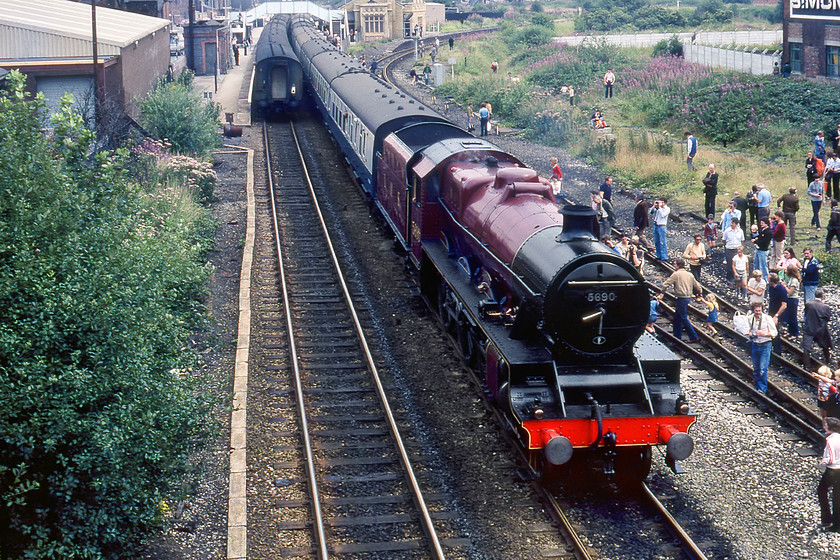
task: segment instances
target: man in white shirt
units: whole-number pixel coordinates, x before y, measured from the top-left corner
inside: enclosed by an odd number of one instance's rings
[[[667,199],[663,198],[654,202],[654,206],[651,210],[651,222],[654,228],[654,240],[656,256],[659,260],[668,260],[667,233],[667,225],[670,212],[670,208],[667,205]]]
[[[724,244],[725,258],[726,278],[729,284],[734,283],[734,271],[732,267],[732,259],[737,252],[738,247],[743,246],[745,238],[742,230],[739,226],[739,220],[732,218],[729,223],[730,227],[723,231],[722,238]]]
[[[767,374],[772,351],[772,341],[778,333],[774,318],[763,312],[763,302],[752,302],[751,307],[753,314],[749,319],[749,338],[751,342],[754,385],[757,390],[766,393],[767,389]]]
[[[821,526],[832,532],[840,532],[840,419],[828,416],[824,421],[824,425],[827,435],[825,448],[822,463],[825,469],[819,483],[817,492],[821,513]],[[828,495],[830,489],[832,493],[832,500],[830,505]]]
[[[604,76],[605,92],[605,98],[611,98],[613,93],[613,85],[616,79],[612,69],[608,69]]]

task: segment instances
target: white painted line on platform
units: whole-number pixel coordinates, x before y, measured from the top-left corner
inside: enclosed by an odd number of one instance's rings
[[[239,153],[247,154],[246,173],[247,215],[245,244],[243,251],[240,279],[239,308],[237,340],[233,386],[233,408],[231,417],[227,554],[227,560],[244,560],[247,556],[247,541],[246,442],[247,391],[251,312],[251,302],[250,285],[255,237],[255,206],[253,165],[254,159],[254,150],[230,146],[226,148],[236,148]]]

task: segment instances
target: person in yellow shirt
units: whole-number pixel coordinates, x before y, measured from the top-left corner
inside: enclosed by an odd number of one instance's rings
[[[694,237],[694,241],[688,244],[683,254],[683,258],[688,261],[690,271],[699,282],[700,278],[702,264],[706,259],[707,255],[706,248],[701,234],[696,234]]]

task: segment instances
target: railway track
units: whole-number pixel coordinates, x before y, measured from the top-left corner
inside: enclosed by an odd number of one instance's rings
[[[815,396],[817,383],[811,373],[800,366],[802,351],[794,341],[782,337],[782,354],[773,353],[768,374],[768,390],[766,394],[753,388],[751,359],[746,348],[747,338],[728,325],[728,320],[735,311],[747,312],[747,306],[729,301],[725,295],[718,293],[704,283],[704,293],[715,293],[721,308],[721,322],[716,327],[721,336],[711,337],[698,325],[705,320],[706,313],[692,305],[688,306],[701,342],[700,346],[687,344],[677,340],[664,328],[657,325],[657,331],[660,338],[679,348],[682,353],[714,376],[761,406],[781,421],[795,429],[798,433],[818,447],[823,446],[822,420],[817,411]],[[661,283],[673,269],[672,265],[651,258],[648,276],[652,290],[661,290]],[[673,317],[673,307],[666,304],[665,309],[668,316]],[[667,300],[673,304],[674,298],[666,293]]]
[[[265,352],[277,360],[267,367],[276,375],[269,390],[275,401],[276,417],[271,419],[281,444],[275,448],[282,460],[272,461],[273,486],[284,489],[271,503],[277,510],[275,523],[280,555],[323,558],[341,554],[370,554],[372,558],[432,558],[459,557],[457,550],[470,544],[451,524],[455,516],[444,493],[426,492],[414,465],[423,459],[423,449],[405,442],[400,432],[400,415],[390,405],[373,351],[377,341],[369,341],[363,326],[363,312],[354,303],[354,290],[346,281],[317,202],[316,188],[310,179],[292,122],[264,128],[269,183],[264,202],[272,207],[276,259],[268,276],[275,277],[277,292],[272,306],[272,295],[262,297],[271,308],[260,312]]]

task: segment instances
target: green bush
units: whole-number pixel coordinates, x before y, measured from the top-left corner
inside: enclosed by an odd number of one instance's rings
[[[201,98],[190,86],[191,74],[185,73],[186,77],[170,83],[162,82],[145,97],[139,101],[141,123],[154,138],[168,141],[176,153],[206,157],[212,149],[221,145],[219,130],[221,124],[219,118],[220,105]]]
[[[581,32],[594,31],[625,31],[630,32],[649,29],[682,28],[686,26],[686,20],[681,12],[645,4],[641,5],[635,4],[629,5],[613,4],[608,5],[602,4],[588,8],[580,15],[574,19],[575,31]]]
[[[134,558],[139,539],[162,523],[163,500],[175,497],[190,472],[189,459],[208,434],[209,393],[193,370],[196,356],[183,350],[192,328],[204,322],[203,298],[209,271],[202,257],[208,243],[196,240],[208,226],[206,211],[171,192],[146,191],[127,178],[128,152],[91,152],[92,137],[65,99],[53,125],[53,135],[44,136],[43,99],[29,100],[23,92],[24,77],[12,71],[8,90],[0,95],[0,411],[0,559]]]
[[[544,27],[550,30],[553,30],[554,24],[554,20],[552,16],[548,14],[542,13],[536,13],[531,16],[531,24]]]
[[[601,81],[605,68],[618,67],[626,62],[627,58],[620,48],[601,41],[585,44],[575,48],[569,47],[563,47],[548,51],[548,56],[544,59],[531,64],[528,68],[527,80],[532,83],[548,89],[559,91],[563,85],[572,85],[581,93],[585,86]]]
[[[546,109],[534,113],[531,118],[532,124],[528,131],[529,137],[544,144],[559,146],[566,145],[572,141],[588,134],[588,122],[577,113],[571,110],[561,111]]]
[[[656,44],[653,49],[653,57],[661,56],[667,53],[676,56],[683,57],[683,46],[677,35],[674,35],[668,40],[663,39]]]
[[[720,0],[701,0],[694,12],[689,19],[690,25],[700,25],[704,23],[726,23],[731,22],[735,15],[734,8],[731,4],[726,5]]]

